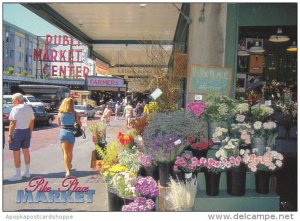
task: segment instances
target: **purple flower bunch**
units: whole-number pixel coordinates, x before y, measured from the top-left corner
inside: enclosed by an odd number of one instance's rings
[[[154,158],[152,156],[145,154],[141,153],[139,154],[138,154],[137,158],[138,164],[139,162],[142,166],[146,167],[150,167],[152,166],[154,162]]]
[[[200,117],[204,112],[206,107],[206,104],[202,102],[192,102],[188,103],[187,107],[188,111],[194,114],[195,114],[196,117]]]
[[[153,198],[158,196],[158,188],[157,183],[152,177],[148,176],[146,177],[140,177],[136,183],[135,184],[135,188],[138,193],[140,193],[140,195],[145,197],[149,197]]]
[[[131,212],[149,211],[153,210],[155,206],[155,205],[154,201],[150,199],[146,199],[145,197],[139,197],[135,199],[134,202],[129,203],[128,205],[124,205],[122,208],[122,211]]]

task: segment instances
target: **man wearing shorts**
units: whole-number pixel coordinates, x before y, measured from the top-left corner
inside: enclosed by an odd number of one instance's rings
[[[16,170],[16,174],[9,179],[9,181],[17,181],[22,179],[20,168],[21,164],[20,153],[20,149],[22,148],[26,168],[23,176],[29,178],[30,176],[30,155],[29,153],[30,141],[34,124],[34,115],[33,111],[31,107],[23,104],[24,102],[24,98],[22,94],[17,93],[12,96],[12,100],[14,107],[13,107],[9,117],[10,123],[8,137],[9,149],[13,151],[14,162]]]

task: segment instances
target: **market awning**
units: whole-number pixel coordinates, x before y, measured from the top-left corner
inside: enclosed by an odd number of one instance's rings
[[[93,56],[112,66],[126,66],[130,65],[141,66],[146,66],[150,64],[145,55],[145,45],[151,45],[153,42],[161,44],[168,55],[166,64],[172,52],[173,40],[180,12],[181,4],[167,3],[149,3],[145,4],[135,3],[23,3],[21,4],[38,15],[79,40],[91,48]]]

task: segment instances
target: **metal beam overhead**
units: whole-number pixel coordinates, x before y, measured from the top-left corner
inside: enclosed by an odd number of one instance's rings
[[[20,3],[20,4],[36,14],[47,21],[53,24],[59,28],[61,28],[61,29],[88,46],[91,46],[92,39],[67,20],[61,15],[58,13],[45,3]]]
[[[129,44],[154,44],[169,45],[173,45],[173,41],[169,40],[92,40],[91,43],[94,44]]]

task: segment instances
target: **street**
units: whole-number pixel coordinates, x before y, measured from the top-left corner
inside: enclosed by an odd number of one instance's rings
[[[86,127],[86,139],[76,138],[73,154],[72,168],[72,175],[78,178],[78,186],[86,186],[91,190],[95,190],[92,203],[87,203],[86,196],[84,203],[16,203],[17,190],[24,190],[29,184],[29,178],[24,178],[20,181],[16,182],[9,182],[8,178],[15,174],[15,169],[12,155],[12,151],[8,150],[8,144],[6,143],[3,152],[3,211],[108,211],[108,206],[106,185],[102,181],[95,171],[90,168],[91,152],[94,150],[95,146],[91,138],[91,134]],[[31,157],[31,166],[30,164],[31,177],[42,176],[48,183],[47,187],[51,187],[51,190],[56,190],[61,187],[64,179],[65,173],[63,162],[63,156],[58,139],[59,133],[59,128],[55,121],[52,126],[46,126],[36,127],[33,132],[30,149]],[[109,143],[116,139],[118,132],[124,130],[125,126],[125,119],[115,120],[112,116],[110,125],[107,129],[107,142]],[[25,169],[23,156],[21,156],[21,175]],[[98,115],[93,119],[87,121],[96,121],[101,119]],[[7,138],[8,131],[6,129],[5,136]]]

